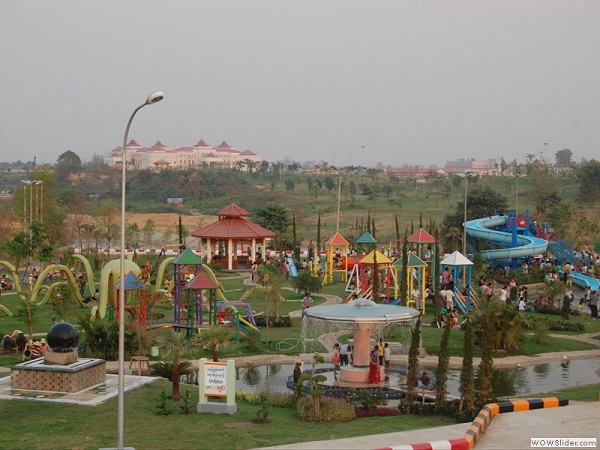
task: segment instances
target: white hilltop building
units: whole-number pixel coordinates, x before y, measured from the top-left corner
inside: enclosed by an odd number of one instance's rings
[[[151,147],[142,147],[133,138],[127,145],[127,155],[128,163],[131,167],[141,170],[148,169],[152,170],[202,168],[237,168],[243,170],[250,170],[253,163],[256,167],[265,159],[250,150],[242,151],[237,150],[224,141],[218,146],[214,147],[209,145],[202,139],[192,147],[167,147],[159,140]],[[112,167],[121,167],[122,161],[122,147],[120,146],[103,155],[105,163]]]

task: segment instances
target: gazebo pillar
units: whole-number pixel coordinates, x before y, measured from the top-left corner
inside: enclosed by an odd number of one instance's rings
[[[206,258],[206,262],[209,263],[212,259],[212,255],[211,240],[209,237],[206,242],[206,251],[207,253]]]
[[[232,270],[233,268],[233,241],[230,237],[228,240],[228,270]]]
[[[249,257],[251,261],[251,263],[255,261],[256,257],[256,238],[252,238],[251,249],[251,255],[249,255]]]

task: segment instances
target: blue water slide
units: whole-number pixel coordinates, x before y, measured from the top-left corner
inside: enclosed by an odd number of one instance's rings
[[[477,219],[466,222],[466,233],[473,237],[480,239],[488,240],[497,244],[506,246],[510,248],[487,250],[481,251],[482,256],[486,261],[508,260],[515,258],[528,257],[545,252],[548,246],[548,241],[535,237],[524,235],[517,235],[516,240],[517,246],[513,247],[513,235],[509,232],[504,232],[492,229],[499,226],[505,226],[508,217],[503,215]]]
[[[287,258],[288,267],[290,272],[290,276],[293,277],[297,277],[298,275],[298,271],[293,258],[289,257],[291,258]]]
[[[589,287],[593,291],[598,291],[600,288],[600,282],[599,280],[582,274],[577,272],[571,271],[572,283],[580,287],[584,288]]]

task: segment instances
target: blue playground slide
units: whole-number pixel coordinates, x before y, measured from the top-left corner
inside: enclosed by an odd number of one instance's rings
[[[287,258],[288,265],[291,277],[297,277],[298,275],[298,271],[293,258],[289,257],[291,258]]]
[[[599,280],[582,274],[577,272],[571,271],[572,283],[580,287],[584,288],[589,287],[593,291],[598,291],[600,288],[600,282]]]
[[[511,248],[488,250],[481,251],[482,257],[488,261],[506,261],[515,258],[528,257],[545,252],[548,246],[548,242],[546,240],[531,236],[521,235],[516,236],[517,246]],[[493,216],[467,221],[465,225],[467,234],[476,238],[483,239],[509,247],[513,244],[513,235],[509,232],[503,232],[491,229],[492,228],[505,225],[507,220],[507,216]]]

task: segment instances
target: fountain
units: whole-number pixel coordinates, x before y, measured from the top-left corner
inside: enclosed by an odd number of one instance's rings
[[[347,303],[317,306],[309,308],[304,311],[303,328],[302,334],[306,337],[308,329],[318,329],[317,322],[323,322],[336,328],[353,330],[353,364],[340,367],[340,380],[346,387],[350,387],[354,384],[359,387],[368,381],[372,332],[380,332],[384,327],[395,324],[412,322],[419,317],[419,311],[413,308],[386,304],[378,304],[369,299],[359,298]]]
[[[11,368],[11,388],[15,389],[73,393],[106,382],[106,361],[97,359],[78,358],[77,348],[79,333],[71,323],[61,322],[52,326],[47,335],[48,344],[51,349],[42,357],[16,365]]]

